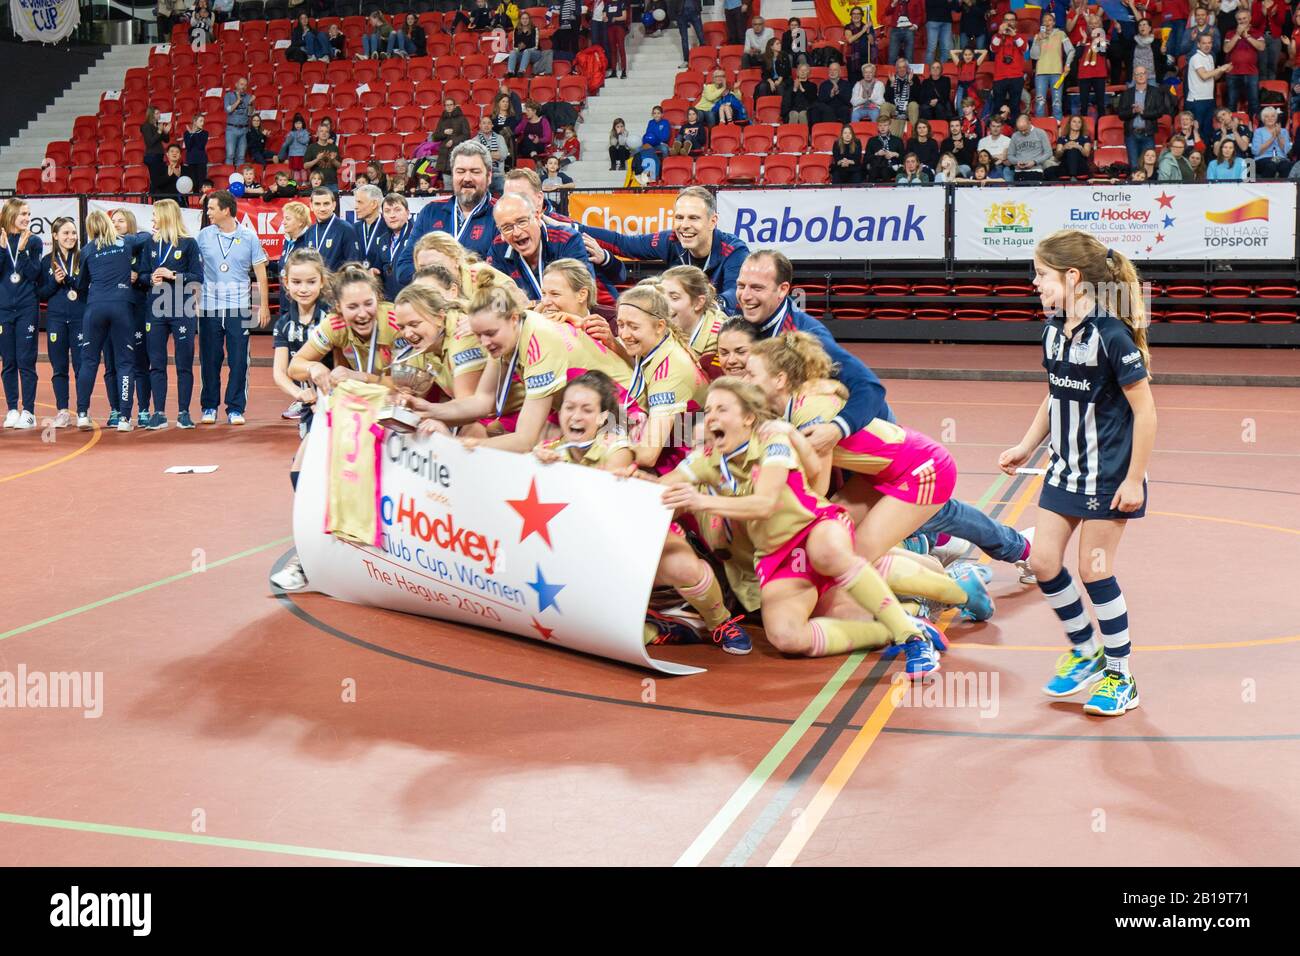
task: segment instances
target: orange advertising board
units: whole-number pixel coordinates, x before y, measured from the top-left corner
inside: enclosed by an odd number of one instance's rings
[[[673,205],[677,194],[675,190],[660,192],[634,192],[588,193],[576,191],[569,195],[568,214],[582,225],[613,230],[628,235],[644,235],[673,229]]]

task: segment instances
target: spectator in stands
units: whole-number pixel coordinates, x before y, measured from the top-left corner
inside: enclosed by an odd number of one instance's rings
[[[1247,103],[1247,113],[1253,119],[1259,112],[1259,66],[1260,54],[1265,45],[1262,32],[1254,29],[1250,26],[1251,14],[1247,9],[1238,9],[1236,13],[1236,29],[1224,38],[1224,49],[1232,68],[1228,75],[1225,105],[1235,110],[1244,98]]]
[[[610,53],[608,45],[608,17],[606,0],[592,0],[589,12],[589,20],[590,40],[592,45],[601,47],[605,54],[607,68],[610,61]],[[611,76],[611,72],[607,69],[605,75],[606,79]]]
[[[548,154],[558,157],[562,168],[570,165],[580,159],[581,145],[575,130],[572,126],[565,125],[558,128],[554,135],[553,142]]]
[[[331,23],[328,28],[326,36],[330,46],[332,60],[346,59],[346,36],[342,31],[339,23]]]
[[[1240,9],[1248,9],[1250,0],[1221,0],[1216,4],[1210,1],[1211,10],[1215,12],[1216,26],[1222,41],[1226,41],[1227,37],[1236,30],[1236,12]]]
[[[788,20],[788,28],[780,39],[780,48],[790,64],[792,69],[797,67],[801,61],[807,61],[809,46],[808,36],[798,17],[793,17]],[[915,3],[922,0],[914,0]]]
[[[610,171],[625,167],[631,155],[625,121],[621,118],[616,118],[613,122],[609,136],[609,146],[608,153],[610,161]]]
[[[1238,154],[1244,157],[1252,156],[1253,130],[1247,125],[1239,123],[1231,110],[1226,107],[1221,107],[1216,114],[1217,128],[1214,132],[1212,139],[1207,140],[1207,145],[1213,154],[1217,155],[1219,151],[1218,146],[1223,139],[1231,137],[1236,142]]]
[[[733,45],[741,45],[744,41],[749,10],[749,6],[746,0],[723,0],[724,16],[727,29],[727,43]]]
[[[264,198],[265,191],[261,184],[256,168],[250,164],[245,164],[241,172],[244,179],[244,196],[251,198]]]
[[[990,10],[989,0],[960,0],[961,14],[959,26],[960,34],[959,39],[961,49],[981,50],[987,47]]]
[[[887,0],[884,22],[889,25],[889,37],[888,56],[891,63],[901,58],[911,58],[915,48],[915,38],[917,26],[925,20],[925,5],[924,0]]]
[[[1215,158],[1208,165],[1206,172],[1206,182],[1230,181],[1235,182],[1242,182],[1245,177],[1245,163],[1237,152],[1235,142],[1231,139],[1225,139],[1219,145],[1219,150]]]
[[[579,31],[583,14],[583,8],[580,0],[554,0],[547,13],[548,21],[554,16],[557,26],[551,39],[553,51],[567,53],[569,60],[578,53],[579,39]],[[698,38],[702,33],[702,24],[697,33]],[[698,0],[695,0],[697,13],[698,21]]]
[[[986,49],[975,49],[965,48],[960,51],[953,51],[951,55],[954,62],[957,66],[956,83],[956,92],[954,98],[955,108],[960,109],[962,104],[966,99],[969,91],[975,90],[978,76],[978,71],[988,54]]]
[[[255,97],[247,91],[248,82],[246,77],[240,76],[235,80],[234,88],[224,93],[224,106],[226,117],[226,162],[234,166],[242,165],[245,158],[250,114],[254,112]]]
[[[1016,33],[1016,20],[1014,14],[1008,14],[1000,24],[997,33],[990,42],[990,55],[994,61],[993,84],[991,103],[992,110],[995,114],[1001,104],[1009,104],[1014,111],[1018,111],[1024,84],[1025,68],[1025,57],[1029,49],[1025,39]]]
[[[702,122],[708,123],[713,117],[717,103],[725,96],[728,90],[725,73],[720,69],[714,69],[711,75],[710,81],[703,85],[699,99],[695,106],[701,115]]]
[[[248,161],[263,165],[273,161],[274,157],[267,149],[267,136],[263,129],[261,116],[257,113],[252,113],[249,118],[249,126],[246,136],[246,154]]]
[[[1012,142],[1000,123],[995,123],[990,126],[989,131],[978,143],[978,150],[988,152],[991,161],[990,168],[990,174],[1000,176],[1008,182],[1013,179],[1012,171],[1008,166],[1008,152]]]
[[[786,82],[784,77],[774,74],[764,76],[754,88],[752,99],[756,110],[759,98],[775,96],[784,98]]]
[[[388,55],[389,39],[394,31],[392,25],[381,10],[372,10],[368,19],[368,31],[362,36],[362,53],[357,54],[357,60],[372,59],[377,59]]]
[[[641,148],[649,147],[660,155],[667,155],[672,135],[671,128],[667,120],[663,119],[663,112],[661,107],[655,105],[652,110],[651,118],[642,137]]]
[[[894,132],[892,126],[885,124],[880,127],[876,136],[870,138],[865,148],[864,165],[865,173],[870,180],[881,182],[892,181],[901,167],[905,146],[900,136]]]
[[[742,63],[743,68],[761,68],[765,66],[764,60],[770,43],[775,41],[775,33],[761,16],[755,16],[745,36]]]
[[[513,33],[513,48],[507,60],[507,77],[523,76],[532,68],[539,66],[543,59],[543,52],[540,47],[539,34],[526,10],[520,13],[520,20]]]
[[[669,151],[671,155],[691,155],[704,152],[707,148],[709,138],[707,125],[702,118],[698,109],[694,107],[687,109],[685,120],[679,129],[676,137],[672,143]]]
[[[969,176],[975,161],[976,141],[965,134],[960,120],[952,120],[949,124],[949,136],[945,145],[947,150],[953,154],[956,159],[963,176]]]
[[[294,62],[321,61],[328,62],[331,58],[331,49],[327,35],[313,24],[305,11],[298,15],[297,21],[291,32],[290,46],[286,54],[287,58]]]
[[[1029,55],[1035,62],[1035,83],[1034,116],[1045,117],[1048,97],[1050,92],[1052,114],[1059,125],[1062,119],[1062,84],[1058,84],[1062,73],[1066,72],[1066,64],[1073,58],[1074,47],[1064,32],[1057,28],[1054,14],[1049,11],[1043,11],[1039,32],[1034,36]]]
[[[1077,72],[1079,89],[1079,112],[1087,116],[1090,106],[1095,106],[1099,118],[1105,111],[1105,88],[1109,70],[1107,56],[1109,41],[1102,27],[1101,18],[1096,14],[1088,14],[1086,20],[1087,32],[1082,43],[1076,47]]]
[[[207,176],[208,159],[207,148],[209,135],[205,128],[205,118],[203,114],[195,114],[190,125],[184,132],[182,138],[185,156],[185,164],[184,175],[189,176],[192,183],[197,184],[203,181]]]
[[[486,32],[493,28],[494,13],[485,0],[476,0],[474,7],[470,11],[459,10],[454,17],[449,31],[453,34],[462,26],[466,26],[476,32]]]
[[[1188,154],[1188,164],[1192,171],[1194,177],[1193,181],[1197,183],[1204,183],[1207,170],[1207,166],[1204,160],[1204,152],[1200,149],[1191,149]]]
[[[1178,51],[1168,50],[1172,54],[1176,52],[1189,57],[1196,53],[1200,49],[1199,38],[1203,33],[1211,36],[1212,40],[1210,53],[1217,58],[1221,50],[1222,41],[1219,31],[1206,6],[1198,3],[1193,14],[1193,20],[1187,30],[1182,49]]]
[[[903,166],[896,174],[895,182],[900,185],[923,185],[928,184],[932,181],[930,175],[922,166],[918,157],[913,153],[907,153],[904,159]]]
[[[961,171],[957,161],[953,154],[945,152],[941,155],[938,169],[935,174],[933,181],[937,184],[960,184],[966,181],[964,175]]]
[[[546,200],[550,203],[552,208],[562,216],[568,217],[568,194],[577,188],[572,178],[561,170],[558,157],[550,156],[546,160],[542,173],[542,186]]]
[[[1142,154],[1137,167],[1133,172],[1134,181],[1146,181],[1155,182],[1158,178],[1159,157],[1156,149],[1152,148],[1147,150]],[[1138,175],[1142,175],[1142,180],[1137,179]]]
[[[906,57],[899,57],[895,65],[894,76],[886,87],[885,96],[886,101],[879,112],[882,121],[892,121],[894,135],[901,136],[905,123],[915,123],[919,116],[919,105],[915,97],[916,90],[911,67]]]
[[[443,112],[436,124],[434,139],[439,145],[436,167],[439,172],[445,175],[449,169],[450,156],[454,148],[471,137],[471,131],[468,120],[460,106],[450,97],[445,97]],[[524,155],[534,155],[530,153]]]
[[[975,163],[972,168],[972,179],[982,182],[989,178],[995,178],[998,183],[1004,183],[1000,169],[993,159],[991,153],[987,150],[982,149],[977,152]]]
[[[631,4],[630,0],[606,0],[607,36],[607,43],[609,54],[609,77],[619,72],[622,79],[627,79],[627,61],[625,44],[631,16],[630,8]]]
[[[511,98],[505,94],[498,94],[493,103],[490,113],[493,123],[494,130],[499,133],[504,129],[512,132],[520,117],[522,110],[515,112],[512,105]]]
[[[640,147],[631,159],[631,171],[636,180],[643,186],[658,180],[661,166],[660,159],[660,153],[652,146],[643,141]]]
[[[955,111],[952,84],[950,78],[943,73],[943,65],[937,60],[930,64],[929,73],[918,85],[917,97],[920,119],[934,119],[946,121],[954,117]]]
[[[1015,181],[1043,181],[1045,165],[1053,156],[1053,150],[1045,131],[1032,124],[1029,114],[1021,113],[1016,120],[1016,130],[1011,136],[1007,156],[1007,163],[1013,168]]]
[[[1162,87],[1149,84],[1147,67],[1139,66],[1134,69],[1134,84],[1120,95],[1116,108],[1117,115],[1124,120],[1125,142],[1130,166],[1135,166],[1142,151],[1155,145],[1155,136],[1160,118],[1168,116],[1173,110]]]
[[[1160,182],[1182,183],[1192,181],[1193,175],[1186,158],[1186,139],[1180,134],[1175,134],[1170,137],[1167,147],[1160,157],[1157,169],[1157,177]]]
[[[287,161],[292,171],[298,175],[303,175],[305,154],[311,143],[310,134],[306,127],[306,122],[301,113],[296,113],[293,118],[290,131],[286,135],[278,154],[278,161],[283,162]]]
[[[155,193],[159,190],[164,171],[165,162],[164,151],[170,137],[170,125],[159,120],[159,110],[151,106],[146,109],[144,122],[140,125],[140,131],[144,141],[144,162],[150,174],[150,192]]]
[[[179,178],[184,175],[183,151],[181,146],[173,143],[167,147],[164,157],[164,162],[156,190],[152,191],[153,198],[168,197],[174,197],[178,195],[176,184]]]
[[[1286,128],[1279,123],[1279,112],[1274,106],[1263,107],[1260,114],[1261,124],[1255,131],[1252,140],[1251,151],[1255,159],[1256,180],[1266,180],[1286,178],[1292,164],[1287,158],[1291,148],[1291,138]]]
[[[937,168],[940,154],[939,142],[933,137],[930,121],[923,119],[919,119],[914,125],[912,135],[906,145],[906,152],[915,154],[927,171],[932,175]]]
[[[1185,105],[1196,119],[1200,139],[1208,144],[1213,134],[1212,119],[1215,112],[1215,82],[1232,69],[1230,61],[1216,68],[1211,50],[1213,42],[1209,33],[1202,33],[1197,37],[1198,51],[1188,59],[1188,63]]]
[[[810,123],[827,122],[836,122],[842,124],[850,122],[852,110],[851,99],[851,88],[849,82],[842,78],[840,64],[833,62],[828,65],[828,78],[819,85],[817,101],[812,107]]]
[[[533,158],[547,151],[553,141],[553,134],[549,121],[541,115],[540,106],[534,101],[530,100],[524,104],[524,115],[514,129],[517,154],[522,157]]]
[[[1287,31],[1288,18],[1286,4],[1277,0],[1255,0],[1251,5],[1251,30],[1259,32],[1265,44],[1260,51],[1258,66],[1259,74],[1263,79],[1270,80],[1276,79],[1281,45],[1281,38]]]
[[[208,0],[197,0],[196,7],[190,14],[188,34],[191,47],[197,50],[203,49],[213,41],[215,26],[215,19],[209,7]]]
[[[1143,18],[1137,22],[1137,32],[1133,40],[1133,46],[1130,64],[1130,75],[1135,75],[1138,68],[1145,68],[1149,76],[1158,84],[1163,81],[1166,67],[1166,58],[1163,52],[1160,39],[1154,32],[1150,20]]]
[[[432,179],[427,174],[421,174],[416,177],[416,184],[410,191],[412,196],[431,196],[435,194],[433,186]]]
[[[854,86],[850,97],[851,113],[851,122],[869,121],[874,122],[879,118],[880,110],[884,103],[884,83],[876,78],[876,66],[872,63],[868,62],[861,65],[861,78]]]
[[[173,25],[182,21],[184,8],[184,0],[156,0],[155,9],[155,16],[159,43],[169,43]]]
[[[226,23],[234,18],[234,0],[213,0],[212,7],[216,23]]]
[[[870,21],[866,20],[861,6],[853,6],[850,11],[850,21],[845,25],[843,45],[847,76],[855,76],[860,75],[861,65],[875,61],[876,55],[876,37],[874,27]]]
[[[924,0],[925,19],[927,36],[925,58],[924,62],[947,61],[952,49],[952,15],[960,9],[959,0]]]
[[[410,175],[408,160],[399,156],[393,162],[393,170],[389,178],[388,191],[405,191]]]
[[[798,66],[793,80],[783,96],[781,117],[783,122],[809,124],[811,120],[811,112],[817,101],[817,85],[809,79],[810,67],[805,61]]]
[[[302,166],[309,173],[319,173],[322,179],[322,184],[337,191],[338,171],[341,161],[338,146],[331,141],[328,128],[322,123],[317,130],[317,139],[305,150]]]
[[[371,159],[366,164],[366,168],[365,172],[368,182],[380,189],[381,193],[387,193],[389,186],[389,179],[383,168],[383,164],[378,159]]]
[[[845,124],[831,151],[831,162],[830,166],[831,182],[835,184],[859,184],[862,180],[863,167],[862,163],[863,147],[850,125]]]
[[[1058,179],[1083,177],[1089,173],[1092,142],[1086,132],[1083,118],[1076,114],[1069,117],[1061,125],[1054,152],[1057,162],[1056,170]]]
[[[495,132],[491,117],[485,114],[480,117],[478,133],[474,138],[488,150],[491,158],[491,181],[490,190],[494,196],[499,196],[503,187],[506,167],[510,154],[508,146],[499,134]]]
[[[743,90],[738,76],[729,91],[718,104],[716,108],[716,122],[721,123],[746,123],[749,117],[743,102]]]
[[[1199,131],[1195,116],[1187,109],[1175,115],[1172,132],[1181,132],[1187,140],[1189,147],[1189,160],[1193,148],[1195,148],[1203,143]]]
[[[275,173],[273,184],[266,190],[263,198],[268,200],[292,198],[298,196],[298,186],[287,172],[280,170]]]
[[[676,20],[681,41],[682,57],[681,69],[688,68],[690,46],[689,41],[689,31],[693,27],[698,45],[705,44],[701,15],[701,8],[699,0],[681,0],[680,8],[676,13]]]
[[[400,30],[395,30],[390,40],[389,48],[390,52],[396,52],[408,58],[413,57],[423,57],[427,55],[427,35],[425,30],[419,23],[418,16],[413,12],[409,12],[404,15]]]

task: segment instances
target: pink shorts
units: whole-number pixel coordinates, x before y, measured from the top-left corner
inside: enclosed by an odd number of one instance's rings
[[[779,550],[756,561],[756,572],[761,589],[774,581],[784,578],[795,578],[807,581],[815,587],[819,597],[837,585],[835,580],[816,571],[803,546],[805,541],[813,529],[822,521],[837,521],[848,531],[851,541],[854,534],[854,525],[846,510],[838,505],[830,505],[825,508],[819,509],[812,521],[783,545]]]
[[[877,475],[863,475],[878,493],[912,504],[929,505],[944,504],[952,497],[957,477],[956,465],[950,453],[940,444],[919,433],[908,430],[908,441],[895,460]],[[839,446],[844,452],[876,456],[884,454],[878,439],[865,430],[856,433],[843,440]],[[842,467],[854,470],[851,464],[845,463]]]

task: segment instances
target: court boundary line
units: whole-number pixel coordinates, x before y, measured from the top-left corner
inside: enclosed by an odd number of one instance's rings
[[[99,442],[102,436],[102,431],[99,425],[92,420],[92,434],[89,440],[70,453],[52,461],[8,476],[0,477],[0,484],[39,473],[57,466],[73,459],[87,452]],[[36,406],[49,408],[54,407],[39,401]],[[37,426],[43,431],[46,426]]]

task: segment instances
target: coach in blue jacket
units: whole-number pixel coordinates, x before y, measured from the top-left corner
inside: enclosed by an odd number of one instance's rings
[[[662,261],[666,266],[695,265],[706,273],[722,300],[724,311],[733,312],[736,307],[736,283],[742,265],[750,251],[737,236],[717,230],[716,202],[713,194],[703,187],[693,186],[681,190],[674,205],[674,229],[642,236],[628,236],[612,231],[589,226],[581,226],[591,259],[598,266],[605,265],[612,251],[629,258],[647,261]]]
[[[450,166],[453,194],[451,199],[425,205],[417,216],[408,242],[399,255],[395,270],[397,286],[403,287],[411,282],[414,274],[413,249],[417,241],[429,232],[440,231],[450,233],[463,247],[487,259],[497,235],[489,192],[492,164],[490,152],[481,142],[471,139],[453,148],[450,158]]]
[[[575,230],[559,226],[543,225],[542,212],[529,197],[517,194],[505,194],[495,203],[494,214],[498,235],[487,261],[494,268],[511,277],[530,301],[537,302],[542,298],[541,281],[546,266],[559,259],[572,258],[582,262],[595,279],[595,274],[581,238]]]

